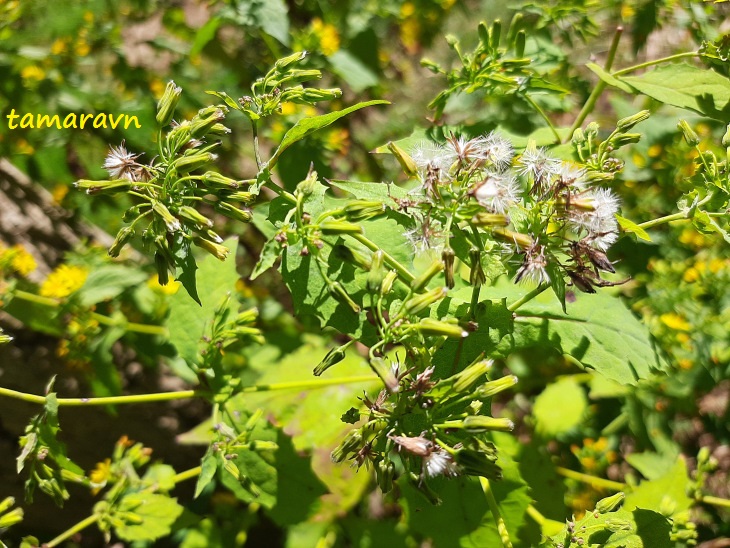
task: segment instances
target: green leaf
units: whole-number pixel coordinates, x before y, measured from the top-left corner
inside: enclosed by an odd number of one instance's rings
[[[678,63],[660,67],[639,76],[620,77],[622,81],[627,83],[639,92],[663,103],[677,107],[688,109],[724,122],[730,121],[730,80],[714,71],[704,68],[700,68],[684,63]]]
[[[360,92],[370,87],[378,85],[378,78],[376,74],[359,59],[347,51],[340,49],[327,58],[330,64],[332,71],[346,81],[350,88],[356,92]]]
[[[197,480],[194,494],[194,498],[197,498],[205,488],[213,479],[218,468],[219,461],[217,452],[209,448],[201,461],[201,472]]]
[[[170,341],[176,348],[179,355],[189,363],[195,363],[198,356],[200,338],[204,333],[207,324],[211,321],[214,311],[226,294],[234,290],[235,284],[239,277],[235,267],[235,260],[231,257],[223,263],[212,256],[208,256],[200,262],[199,278],[200,282],[199,291],[201,306],[197,305],[184,294],[178,292],[170,298],[170,313],[167,323],[170,334]],[[236,248],[236,239],[229,239],[224,243],[230,248]]]
[[[162,494],[144,493],[133,493],[123,497],[113,516],[119,521],[115,528],[115,533],[123,540],[131,542],[138,541],[152,541],[171,533],[171,526],[182,512],[184,508],[178,504],[175,499]]]
[[[582,386],[572,377],[566,377],[548,385],[536,399],[533,409],[533,414],[537,424],[536,432],[545,438],[551,438],[568,432],[583,422],[583,416],[588,406],[588,402]]]
[[[215,38],[217,30],[221,24],[222,20],[218,17],[213,16],[197,31],[189,52],[188,55],[191,57],[200,54],[205,46],[212,40]]]
[[[174,254],[176,259],[177,273],[176,280],[181,282],[189,295],[196,303],[201,304],[200,298],[198,294],[196,279],[196,273],[198,266],[191,248],[189,241],[180,238],[176,242]]]
[[[276,164],[280,155],[294,143],[304,138],[314,132],[330,125],[341,118],[355,111],[369,106],[381,104],[389,104],[389,101],[379,100],[370,100],[372,101],[362,102],[342,110],[333,112],[327,114],[301,119],[292,128],[287,131],[277,149],[267,164],[267,168],[270,169]]]
[[[144,271],[119,265],[109,265],[96,268],[90,272],[82,288],[78,291],[77,296],[81,305],[87,307],[106,300],[112,299],[120,295],[124,290],[137,285],[143,282],[147,279],[147,275]]]
[[[409,135],[410,136],[391,142],[410,154],[419,144],[430,141],[428,130],[421,128],[417,128]],[[374,149],[371,153],[382,154],[392,154],[388,148],[388,144],[384,144]]]
[[[650,480],[655,480],[667,475],[675,465],[679,456],[679,449],[671,446],[667,450],[660,452],[647,451],[639,453],[631,453],[625,456],[627,462],[641,473],[646,478]]]
[[[604,83],[618,88],[628,93],[633,93],[634,91],[629,85],[617,78],[595,63],[590,62],[585,65],[586,67],[599,77]]]
[[[272,238],[266,242],[263,247],[261,253],[253,271],[250,276],[249,280],[253,280],[272,267],[281,254],[282,248],[281,244]]]
[[[642,228],[638,225],[632,221],[621,216],[615,215],[617,221],[624,231],[628,232],[633,233],[639,238],[643,240],[651,242],[651,239],[648,233]]]
[[[687,471],[686,463],[681,456],[677,456],[675,463],[670,470],[657,479],[643,481],[627,494],[624,504],[625,510],[632,510],[636,508],[653,509],[660,509],[666,515],[673,515],[690,508],[693,502],[686,493],[690,483]]]
[[[376,200],[381,201],[389,205],[394,205],[394,199],[401,199],[407,197],[408,191],[392,183],[376,182],[365,182],[341,180],[332,180],[328,179],[327,181],[330,185],[345,191],[357,198],[363,200]]]
[[[674,542],[669,539],[672,528],[670,521],[662,515],[656,512],[648,510],[636,509],[631,512],[623,508],[617,511],[604,513],[592,512],[587,512],[581,520],[575,522],[572,532],[565,530],[551,538],[552,546],[563,545],[575,545],[580,538],[586,546],[598,546],[612,548],[670,548],[675,546]],[[621,523],[621,527],[616,526]]]
[[[283,45],[288,46],[291,40],[289,29],[288,7],[284,0],[268,0],[258,3],[250,3],[256,11],[255,15],[257,22],[266,33],[280,41]]]

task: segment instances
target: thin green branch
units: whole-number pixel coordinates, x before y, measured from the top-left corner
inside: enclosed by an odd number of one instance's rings
[[[99,515],[95,514],[84,519],[62,533],[47,543],[43,545],[48,548],[52,548],[59,545],[63,542],[84,529],[96,523],[99,519]]]
[[[484,477],[480,477],[480,482],[488,504],[496,522],[498,532],[504,548],[513,548],[506,524],[500,512],[498,503],[497,502],[488,479]]]
[[[526,94],[520,94],[536,111],[544,120],[547,124],[554,136],[557,144],[561,144],[561,138],[557,130],[553,124],[550,119],[541,107],[530,97]]]
[[[702,57],[701,53],[696,51],[692,52],[685,52],[662,58],[646,62],[625,68],[612,73],[613,76],[620,76],[646,68],[653,66],[686,58],[698,57]]]
[[[546,290],[550,286],[546,284],[542,284],[537,287],[529,292],[519,299],[507,307],[507,311],[514,312],[522,306],[528,302],[533,299]]]
[[[381,250],[383,254],[384,261],[394,268],[405,282],[409,284],[415,279],[415,276],[411,273],[393,257],[385,251],[380,249],[377,245],[362,234],[351,234],[351,236],[370,250],[374,252]]]
[[[560,467],[555,467],[556,472],[564,477],[585,483],[599,489],[604,489],[618,491],[624,491],[630,489],[628,485],[618,482],[602,478]]]

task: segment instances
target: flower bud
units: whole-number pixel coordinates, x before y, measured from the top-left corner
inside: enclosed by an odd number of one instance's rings
[[[0,329],[0,345],[2,344],[6,344],[12,341],[13,337],[8,335],[1,330],[3,329]]]
[[[514,424],[511,420],[504,418],[496,418],[489,416],[484,416],[478,415],[476,416],[466,416],[461,422],[461,428],[470,433],[481,433],[491,431],[510,432],[514,430]]]
[[[646,110],[643,110],[631,116],[623,118],[617,122],[617,129],[621,131],[627,131],[633,128],[637,124],[646,120],[650,117],[650,111]]]
[[[345,221],[326,221],[318,225],[323,234],[330,235],[353,234],[360,234],[364,231],[361,226]]]
[[[329,351],[322,360],[315,368],[313,372],[314,376],[319,376],[330,367],[340,362],[345,358],[347,348],[353,343],[353,339],[345,344],[336,348],[330,349]]]
[[[383,214],[387,209],[384,203],[375,201],[355,200],[356,201],[349,202],[343,209],[345,217],[352,222],[358,222],[374,218]]]
[[[534,245],[534,241],[530,236],[512,231],[502,228],[496,228],[491,231],[492,236],[497,240],[516,245],[522,249],[526,249]]]
[[[299,70],[294,69],[288,72],[286,76],[280,79],[279,84],[281,86],[298,84],[303,82],[317,79],[321,79],[322,75],[321,71],[315,69]]]
[[[722,139],[722,145],[726,147],[730,147],[730,124],[728,124],[726,131]]]
[[[421,66],[434,73],[437,74],[441,72],[441,67],[435,62],[431,60],[426,58],[422,58],[420,62]]]
[[[470,278],[470,284],[473,286],[480,286],[486,283],[486,276],[481,264],[481,253],[479,249],[475,248],[471,248],[469,252],[471,261]]]
[[[224,201],[218,201],[215,205],[215,210],[230,218],[246,223],[250,222],[253,218],[253,214],[247,210],[240,209]]]
[[[15,503],[15,501],[14,497],[10,496],[3,499],[0,503],[0,514],[7,512]]]
[[[489,213],[485,211],[481,211],[472,217],[472,224],[483,227],[503,227],[509,225],[510,219],[505,215],[501,214]]]
[[[496,456],[489,455],[482,452],[471,449],[460,449],[455,452],[454,459],[464,474],[474,476],[480,476],[492,479],[497,479],[501,477],[501,471],[499,467],[496,463]]]
[[[325,89],[313,88],[305,88],[300,95],[300,102],[311,103],[326,100],[336,99],[342,95],[342,91],[338,88]]]
[[[405,309],[408,314],[415,315],[431,306],[431,305],[445,297],[448,292],[448,288],[442,287],[440,288],[436,288],[425,293],[411,297],[405,304]]]
[[[306,178],[297,185],[296,192],[300,194],[305,197],[310,196],[313,192],[316,184],[318,180],[316,171],[310,170],[310,171]]]
[[[518,383],[518,377],[511,375],[507,375],[493,381],[490,381],[478,387],[475,393],[475,396],[481,398],[488,398],[494,396],[494,395],[512,387]]]
[[[397,159],[405,174],[411,177],[415,176],[418,172],[417,166],[414,160],[399,146],[392,142],[388,142],[386,146],[393,156]]]
[[[198,212],[195,208],[188,206],[180,206],[177,212],[179,216],[199,226],[204,227],[213,227],[213,222]]]
[[[302,51],[298,52],[295,52],[276,61],[273,68],[278,72],[282,72],[301,61],[306,57],[307,53],[306,51]]]
[[[109,257],[118,257],[121,250],[128,242],[134,234],[134,228],[127,226],[120,229],[117,234],[115,239],[108,251]]]
[[[457,393],[461,393],[470,390],[473,385],[477,382],[493,367],[493,360],[481,360],[468,366],[460,372],[444,380],[443,383],[452,383],[452,390]]]
[[[623,146],[639,142],[641,138],[641,133],[626,133],[624,134],[620,134],[614,137],[611,142],[616,148]]]
[[[94,181],[82,179],[74,183],[74,187],[86,190],[86,193],[90,195],[103,194],[113,194],[122,191],[126,191],[130,189],[133,183],[129,179],[107,180]]]
[[[678,124],[678,128],[682,131],[683,136],[685,140],[689,146],[696,146],[700,143],[700,139],[696,133],[689,125],[686,120],[680,120]]]
[[[491,31],[489,34],[489,45],[493,50],[497,50],[499,46],[501,36],[502,24],[500,19],[495,19],[492,25]]]
[[[349,454],[358,450],[362,444],[363,440],[361,431],[359,429],[350,431],[342,442],[331,452],[331,458],[334,463],[338,463],[342,462],[347,458]]]
[[[204,117],[199,114],[192,119],[190,125],[190,136],[195,139],[201,138],[208,134],[216,124],[218,124],[225,119],[225,111],[221,108],[216,108],[211,114]]]
[[[159,126],[162,127],[167,126],[171,121],[176,107],[181,96],[182,88],[175,85],[174,81],[170,81],[166,86],[164,93],[158,103],[157,108],[156,120]]]
[[[384,254],[382,250],[379,250],[373,253],[372,257],[370,270],[368,274],[366,282],[367,290],[372,293],[377,292],[381,287],[384,276],[383,261],[384,263]]]
[[[171,214],[167,207],[161,202],[157,201],[152,201],[152,207],[153,211],[162,218],[169,232],[173,232],[177,231],[181,229],[181,225],[179,220]]]
[[[397,272],[394,270],[392,270],[387,273],[383,279],[382,285],[380,291],[383,296],[387,295],[392,289],[394,283],[397,278]]]
[[[238,191],[227,195],[226,197],[227,201],[234,201],[243,203],[244,205],[248,205],[252,203],[256,200],[257,196],[256,194],[249,192],[242,191]]]
[[[201,152],[182,157],[173,162],[172,167],[179,173],[188,173],[196,170],[216,161],[218,157],[217,155],[209,152]]]
[[[585,131],[587,136],[592,138],[597,136],[600,127],[598,123],[596,122],[591,122],[586,126],[586,130]]]
[[[370,366],[373,370],[381,379],[388,391],[392,393],[397,393],[399,390],[399,382],[392,367],[382,358],[376,357],[369,361]]]
[[[613,532],[626,531],[630,531],[632,528],[631,522],[627,520],[612,518],[604,520],[604,524],[605,528]]]
[[[199,178],[206,186],[215,187],[219,187],[225,189],[237,189],[239,185],[238,181],[213,171],[207,171]]]
[[[393,486],[393,481],[395,474],[395,467],[391,460],[381,460],[375,469],[377,484],[383,493],[387,493],[391,491]]]
[[[165,286],[169,281],[169,273],[167,260],[164,255],[158,252],[155,252],[155,265],[157,270],[158,276],[158,281],[160,285]]]
[[[218,136],[230,134],[232,130],[226,126],[220,123],[216,123],[208,130],[207,134],[210,135]]]
[[[581,146],[587,141],[586,137],[581,128],[576,128],[573,133],[571,141],[574,146]]]
[[[371,261],[359,251],[342,244],[338,244],[333,247],[333,254],[341,260],[347,262],[367,271],[371,269]]]
[[[464,330],[457,324],[444,322],[428,318],[424,318],[418,323],[413,325],[414,329],[425,335],[444,336],[454,338],[464,338],[468,336],[468,332]]]
[[[7,528],[20,522],[23,520],[24,513],[22,508],[16,508],[11,511],[0,516],[0,530]]]
[[[207,239],[203,238],[199,236],[193,236],[193,243],[206,251],[221,261],[225,260],[230,252],[230,250],[224,246],[211,241]]]
[[[442,259],[444,266],[444,272],[446,284],[447,288],[451,289],[455,286],[454,273],[454,266],[455,254],[452,248],[448,247],[445,247],[442,253]]]
[[[598,501],[595,508],[597,512],[603,514],[611,512],[619,507],[625,498],[625,494],[623,492],[619,492],[613,495],[602,499]]]
[[[515,42],[515,56],[519,58],[523,57],[524,55],[526,40],[526,35],[524,30],[517,31]]]
[[[444,266],[443,262],[437,260],[431,263],[427,269],[414,279],[411,283],[411,289],[416,293],[420,292],[424,289],[434,276],[438,275],[443,270]]]

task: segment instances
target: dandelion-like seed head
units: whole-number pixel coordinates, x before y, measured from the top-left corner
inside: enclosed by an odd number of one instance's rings
[[[484,155],[492,164],[494,168],[501,172],[506,170],[511,166],[514,155],[514,150],[510,141],[501,137],[492,131],[484,140]]]
[[[563,185],[579,192],[585,188],[585,176],[586,172],[585,169],[576,167],[575,165],[569,162],[563,162],[560,167],[558,174],[558,178]]]
[[[545,247],[540,244],[534,244],[525,251],[525,256],[523,262],[516,275],[515,282],[525,281],[538,285],[550,283],[550,277],[547,271],[548,261],[545,255]]]
[[[518,161],[519,166],[518,172],[525,176],[531,176],[534,182],[534,188],[539,189],[554,176],[560,173],[562,162],[555,158],[548,156],[544,148],[527,148],[523,153]]]
[[[140,156],[127,151],[123,143],[117,147],[111,146],[110,151],[107,156],[102,167],[107,171],[112,179],[126,179],[130,181],[138,181],[140,177],[140,165],[135,160]]]
[[[448,140],[448,146],[451,150],[455,158],[459,160],[464,165],[476,161],[486,160],[486,150],[485,146],[487,141],[487,137],[480,137],[469,139],[462,137],[456,137],[452,135]]]
[[[513,204],[519,200],[520,189],[514,176],[506,173],[488,173],[484,180],[473,190],[473,194],[476,200],[483,206],[493,212],[498,213],[505,213],[509,208]]]
[[[620,204],[618,197],[608,189],[598,188],[585,191],[572,198],[568,212],[568,220],[578,231],[585,230],[588,234],[588,239],[594,246],[604,251],[618,239],[618,226],[615,216]]]
[[[455,156],[451,150],[443,145],[429,141],[422,141],[410,150],[410,155],[418,168],[423,171],[427,170],[429,167],[434,168],[446,173],[455,160]]]
[[[407,238],[413,246],[416,252],[419,253],[431,249],[439,253],[443,250],[446,242],[446,236],[440,223],[425,215],[415,228],[405,233]]]
[[[423,459],[426,473],[430,478],[438,475],[455,476],[459,474],[460,470],[458,465],[450,454],[442,448],[439,447],[433,451]]]

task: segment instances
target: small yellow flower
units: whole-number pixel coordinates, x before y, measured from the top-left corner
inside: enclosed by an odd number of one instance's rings
[[[709,266],[709,270],[714,274],[718,273],[720,271],[725,267],[726,261],[723,260],[718,258],[715,258],[710,261]]]
[[[298,110],[298,106],[294,103],[290,102],[285,102],[281,103],[281,114],[284,115],[291,115],[295,114]]]
[[[51,46],[50,51],[51,55],[60,55],[67,52],[68,48],[68,40],[59,38],[55,40]]]
[[[104,487],[111,476],[111,461],[108,457],[104,461],[97,463],[95,468],[89,473],[89,479],[94,486],[92,489],[92,494],[96,494]]]
[[[647,153],[649,157],[654,158],[655,158],[659,157],[662,153],[663,149],[662,145],[658,144],[654,144],[649,147],[649,148]]]
[[[12,254],[11,267],[19,274],[25,277],[36,269],[37,264],[33,256],[21,245],[17,245],[10,249]]]
[[[56,298],[64,298],[70,295],[82,287],[86,280],[88,273],[87,269],[81,267],[62,264],[51,273],[43,283],[40,289],[40,295],[45,297]]]
[[[686,359],[680,359],[678,362],[679,367],[682,369],[687,370],[692,368],[693,362],[689,359],[684,358]]]
[[[154,97],[159,99],[164,93],[167,84],[158,78],[152,79],[149,84],[149,87]]]
[[[314,18],[311,24],[312,30],[319,40],[321,52],[325,55],[331,55],[340,49],[340,37],[336,27],[335,26],[324,22],[318,18]]]
[[[21,76],[24,80],[29,81],[39,81],[45,79],[45,71],[39,67],[34,65],[30,65],[25,67],[21,70]]]
[[[152,290],[160,294],[169,295],[174,295],[180,289],[181,283],[177,281],[171,281],[164,285],[160,285],[157,275],[153,275],[148,279],[147,284]]]
[[[683,280],[688,283],[692,283],[697,281],[700,277],[700,273],[694,267],[690,267],[684,272],[683,276]]]
[[[82,38],[77,41],[74,48],[76,55],[80,57],[84,57],[88,55],[92,49],[86,40]]]
[[[678,331],[688,331],[692,328],[688,321],[680,315],[674,312],[669,313],[661,314],[660,319],[665,325],[671,329]]]
[[[51,193],[53,199],[56,204],[60,204],[63,200],[67,194],[69,190],[69,186],[65,184],[59,184],[54,186]]]

